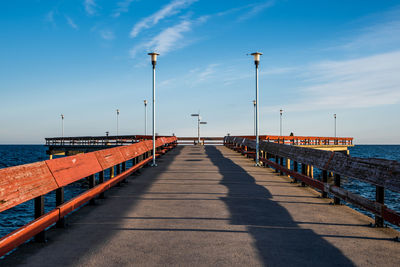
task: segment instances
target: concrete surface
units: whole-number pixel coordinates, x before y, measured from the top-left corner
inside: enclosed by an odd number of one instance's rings
[[[400,233],[392,229],[376,229],[368,226],[373,220],[345,206],[329,206],[330,200],[320,198],[316,191],[291,183],[287,177],[275,175],[270,169],[254,167],[252,161],[224,147],[216,146],[199,147],[195,146],[180,146],[160,159],[156,168],[148,167],[142,170],[141,174],[130,177],[128,184],[111,189],[104,200],[97,200],[96,206],[86,206],[68,217],[68,227],[64,229],[53,229],[49,231],[47,244],[27,243],[0,262],[4,266],[161,266],[169,265],[182,266],[371,266],[400,266],[400,242],[392,241]]]

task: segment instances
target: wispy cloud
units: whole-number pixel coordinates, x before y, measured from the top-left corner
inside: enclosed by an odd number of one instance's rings
[[[125,0],[117,3],[117,7],[114,11],[112,15],[114,17],[118,17],[122,14],[120,13],[125,13],[129,11],[129,8],[132,2],[136,1],[134,0]]]
[[[102,38],[106,40],[111,40],[115,39],[115,36],[113,31],[109,30],[100,30],[99,33],[101,37]]]
[[[137,36],[143,29],[146,29],[152,27],[158,23],[161,20],[167,17],[174,15],[178,13],[183,9],[186,8],[198,0],[174,0],[150,16],[143,19],[134,25],[130,33],[130,37],[133,38]]]
[[[243,21],[251,18],[255,16],[263,11],[268,8],[273,6],[275,3],[275,1],[268,1],[266,2],[258,3],[247,6],[249,7],[249,10],[248,10],[238,18],[238,21]]]
[[[315,110],[321,110],[343,108],[365,108],[385,105],[400,104],[400,51],[379,54],[350,60],[334,61],[329,61],[313,64],[309,67],[304,76],[304,82],[309,85],[302,86],[301,91],[304,98],[300,98],[297,103],[286,106],[286,110],[296,111]],[[276,110],[276,106],[264,111]]]
[[[193,26],[199,25],[207,21],[208,16],[203,16],[194,20],[184,19],[179,23],[173,26],[167,28],[162,31],[151,39],[150,41],[141,43],[132,48],[130,52],[131,57],[135,57],[139,51],[148,50],[157,51],[158,53],[167,54],[168,52],[182,48],[189,44],[192,41],[188,40],[183,41],[184,37],[184,33],[191,31]]]
[[[96,14],[97,10],[97,5],[95,1],[96,0],[84,0],[84,4],[85,10],[86,11],[88,15],[92,15]]]
[[[45,16],[45,21],[48,23],[53,24],[54,27],[55,23],[55,19],[54,21],[55,11],[53,10],[49,11]]]
[[[73,29],[78,30],[78,26],[77,25],[73,20],[73,19],[68,16],[65,16],[66,19],[68,24],[73,28]]]

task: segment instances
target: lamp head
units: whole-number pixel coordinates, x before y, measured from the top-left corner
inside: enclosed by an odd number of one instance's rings
[[[256,100],[253,100],[253,104],[255,107],[257,103]]]
[[[157,60],[157,56],[160,54],[153,52],[147,54],[151,56],[151,59],[153,67],[155,67]]]
[[[283,111],[284,110],[280,109],[280,113],[282,116]]]
[[[200,124],[207,124],[207,122],[200,122]]]
[[[336,114],[334,114],[334,118],[336,119]]]
[[[120,110],[119,109],[116,110],[117,114],[118,116],[120,112]]]
[[[191,116],[198,117],[200,115],[198,114],[191,114]]]
[[[255,52],[251,54],[254,58],[255,65],[258,66],[260,61],[260,56],[263,54],[260,52]]]
[[[146,106],[148,102],[147,100],[144,100],[144,105]]]
[[[62,113],[61,115],[62,121],[64,119],[64,115]]]

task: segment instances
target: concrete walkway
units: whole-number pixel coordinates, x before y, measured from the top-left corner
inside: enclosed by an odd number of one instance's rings
[[[373,220],[345,206],[329,205],[330,200],[319,198],[316,191],[291,183],[287,177],[278,176],[269,169],[253,167],[253,163],[239,154],[224,147],[208,146],[204,147],[187,146],[176,148],[160,159],[158,168],[144,168],[139,175],[131,177],[128,184],[113,189],[106,193],[106,199],[97,201],[96,206],[86,206],[68,217],[68,229],[53,229],[49,231],[49,241],[45,244],[26,244],[0,263],[1,265],[44,266],[155,266],[171,265],[178,266],[347,266],[398,266],[400,259],[400,242],[391,241],[400,233],[391,229],[375,229],[368,226]]]

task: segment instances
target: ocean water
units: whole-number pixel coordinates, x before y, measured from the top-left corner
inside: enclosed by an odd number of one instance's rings
[[[41,161],[48,159],[48,155],[46,155],[46,147],[42,145],[0,145],[0,168],[4,168],[13,166]],[[34,207],[33,200],[32,200],[0,213],[0,237],[5,235],[22,226],[34,219],[33,208]],[[354,157],[363,157],[382,158],[400,161],[400,145],[358,145],[350,149],[350,155]],[[357,180],[344,178],[342,181],[342,186],[350,191],[371,199],[375,199],[375,187]],[[82,180],[65,187],[65,200],[70,199],[85,191],[88,187],[86,180]],[[385,193],[385,204],[390,208],[400,213],[400,194],[386,190]],[[53,192],[46,195],[45,200],[45,212],[49,211],[55,208],[55,193]],[[315,169],[315,176],[317,180],[320,176],[320,172]],[[352,207],[364,213],[372,217],[372,215],[356,207]],[[131,167],[130,162],[127,162],[127,168]],[[105,176],[106,181],[109,177],[107,172]]]

